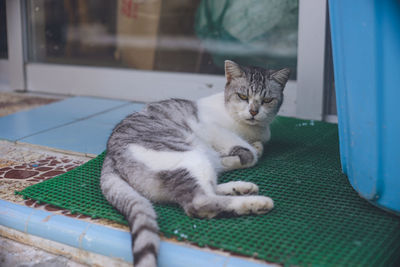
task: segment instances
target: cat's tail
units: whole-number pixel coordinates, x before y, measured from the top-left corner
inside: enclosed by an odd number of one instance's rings
[[[160,241],[158,233],[158,228],[156,220],[156,214],[152,206],[151,202],[136,191],[116,173],[113,172],[112,161],[106,157],[104,161],[101,177],[101,188],[104,195],[111,204],[125,216],[129,224],[132,236],[132,248],[134,264],[135,267],[153,266],[157,267],[157,255]]]

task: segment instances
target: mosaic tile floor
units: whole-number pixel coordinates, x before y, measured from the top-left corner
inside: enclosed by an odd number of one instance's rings
[[[60,209],[51,205],[30,200],[24,200],[21,196],[13,194],[15,191],[21,190],[29,186],[54,177],[58,175],[66,172],[88,161],[91,157],[67,154],[59,152],[55,152],[40,146],[40,148],[25,144],[16,144],[12,142],[4,141],[0,141],[0,199],[28,206],[33,208],[45,210],[54,213],[83,220],[114,227],[120,229],[128,229],[125,226],[106,220],[93,219],[87,216],[80,214],[72,214],[66,210]]]
[[[26,145],[21,145],[6,141],[0,141],[0,197],[1,199],[19,203],[23,202],[20,198],[14,195],[14,190],[18,190],[32,184],[49,179],[74,168],[89,160],[89,158],[81,156],[73,156],[42,150]]]

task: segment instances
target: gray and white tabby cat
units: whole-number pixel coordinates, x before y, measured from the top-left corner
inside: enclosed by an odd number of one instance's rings
[[[224,214],[241,215],[266,213],[274,207],[272,198],[257,195],[259,186],[249,182],[235,181],[217,185],[217,177],[220,172],[253,166],[263,152],[263,144],[270,139],[269,125],[276,115],[283,101],[283,90],[289,76],[289,69],[273,71],[255,67],[243,67],[231,61],[225,61],[225,74],[227,81],[224,93],[215,94],[196,101],[173,99],[148,104],[144,110],[128,116],[115,127],[109,139],[101,176],[101,189],[107,200],[127,218],[132,234],[132,248],[135,266],[156,266],[159,238],[155,212],[150,201],[178,203],[188,215],[201,218],[211,218]]]

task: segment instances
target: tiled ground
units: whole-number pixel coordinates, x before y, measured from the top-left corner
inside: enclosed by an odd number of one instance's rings
[[[90,159],[89,157],[80,156],[76,156],[48,151],[27,145],[17,144],[6,141],[0,141],[0,199],[9,201],[20,204],[24,204],[24,200],[21,197],[14,194],[14,190],[20,190],[28,186],[51,178],[68,171],[84,163]],[[31,203],[27,202],[25,203],[31,205]]]
[[[0,265],[3,267],[37,267],[41,266],[64,267],[84,267],[87,265],[80,264],[62,256],[56,255],[49,253],[37,248],[32,247],[24,244],[18,243],[8,239],[0,237]]]
[[[107,139],[113,128],[119,121],[127,115],[142,108],[143,104],[132,103],[130,102],[97,98],[83,97],[72,97],[62,101],[50,104],[26,111],[21,111],[4,117],[0,117],[0,125],[3,126],[0,132],[0,139],[39,145],[64,150],[95,155],[101,153],[105,148]]]
[[[8,115],[22,110],[26,110],[43,105],[55,102],[61,100],[56,98],[48,97],[43,97],[33,96],[21,93],[5,92],[0,92],[0,117]]]
[[[46,205],[40,205],[29,200],[24,200],[19,196],[13,194],[14,190],[20,190],[28,186],[52,177],[59,173],[67,171],[87,161],[89,158],[81,157],[72,157],[69,155],[57,154],[50,152],[44,154],[42,150],[4,141],[0,141],[0,199],[48,210],[53,208]],[[62,256],[52,254],[37,248],[20,243],[0,236],[0,265],[5,267],[18,266],[59,266],[78,267],[85,266]],[[58,98],[31,96],[31,95],[9,92],[0,92],[0,118],[23,110],[27,110],[58,101]],[[58,210],[57,213],[62,213],[67,216],[74,216],[65,211]],[[6,124],[1,124],[0,132],[2,132]]]
[[[7,159],[2,159],[2,167],[0,170],[0,179],[9,180],[18,180],[33,181],[37,182],[48,179],[71,170],[84,163],[87,160],[75,157],[70,157],[66,155],[54,155],[34,153],[32,151],[28,154],[29,158],[23,158],[24,151],[19,151],[18,146],[16,145],[9,145],[5,142],[1,143],[0,150],[8,150],[2,155],[7,155]],[[36,160],[32,153],[36,156]],[[21,162],[22,160],[26,162]]]
[[[27,206],[48,211],[57,214],[75,218],[120,229],[127,230],[126,226],[104,219],[96,219],[80,214],[72,214],[69,211],[55,207],[49,204],[37,202],[29,199],[25,200],[19,195],[14,194],[15,191],[20,191],[29,186],[54,177],[81,165],[91,159],[91,157],[67,154],[59,152],[55,152],[48,150],[44,147],[38,148],[32,146],[21,144],[17,144],[6,141],[0,141],[0,199]]]
[[[81,97],[72,97],[58,102],[54,99],[46,99],[38,97],[31,97],[13,93],[2,93],[0,104],[0,111],[8,116],[0,116],[0,123],[1,127],[0,134],[0,199],[55,213],[120,229],[127,230],[127,227],[107,220],[97,219],[95,220],[84,215],[74,214],[50,205],[24,199],[13,193],[36,183],[49,179],[66,172],[82,164],[104,151],[107,139],[115,124],[127,115],[142,108],[143,104],[97,98]]]

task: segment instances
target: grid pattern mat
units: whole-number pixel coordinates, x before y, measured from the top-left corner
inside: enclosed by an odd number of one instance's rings
[[[286,265],[296,265],[399,266],[400,250],[400,218],[375,207],[359,197],[341,171],[338,144],[337,126],[333,124],[278,117],[272,125],[272,138],[258,164],[252,168],[225,173],[220,178],[220,182],[241,180],[254,182],[259,185],[260,194],[269,196],[275,200],[275,207],[269,214],[234,218],[196,219],[186,216],[182,209],[174,205],[155,205],[161,232],[165,237],[188,241],[201,247],[207,246]],[[99,179],[104,153],[96,158],[69,172],[41,183],[29,187],[17,193],[27,197],[96,218],[105,218],[126,224],[124,218],[107,203],[100,190]]]

